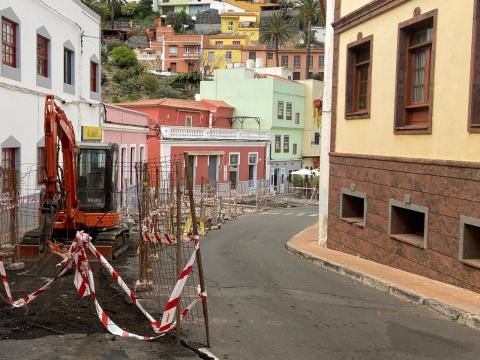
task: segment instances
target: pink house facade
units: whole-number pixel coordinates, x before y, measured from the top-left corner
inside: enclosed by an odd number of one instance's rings
[[[117,163],[118,179],[117,184],[117,190],[121,192],[123,196],[120,200],[120,205],[124,205],[127,200],[125,197],[131,187],[136,184],[136,175],[135,164],[145,162],[148,156],[147,141],[149,115],[136,111],[112,105],[105,105],[105,114],[102,126],[104,142],[117,144],[119,149]]]
[[[176,158],[188,151],[193,171],[193,181],[196,186],[206,182],[221,184],[228,184],[230,189],[253,192],[259,187],[266,186],[269,171],[268,164],[270,145],[270,133],[267,131],[233,128],[232,123],[246,121],[247,116],[234,116],[235,109],[225,102],[216,100],[199,100],[163,99],[143,100],[127,103],[121,103],[120,106],[149,114],[148,161],[153,164],[161,159]],[[259,121],[256,117],[248,121]]]

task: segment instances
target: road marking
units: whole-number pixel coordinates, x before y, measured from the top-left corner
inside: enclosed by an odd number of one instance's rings
[[[316,213],[308,215],[310,217],[319,216],[317,215],[319,214]]]
[[[209,357],[208,358],[208,359],[213,360],[220,360],[220,359],[211,353],[208,349],[204,348],[199,348],[198,351],[203,354]]]
[[[283,215],[288,216],[293,215],[293,213],[283,213]]]
[[[306,214],[302,212],[303,213],[299,213],[295,215],[297,216],[303,216]]]
[[[281,213],[275,212],[271,212],[268,214],[273,215],[278,215]]]

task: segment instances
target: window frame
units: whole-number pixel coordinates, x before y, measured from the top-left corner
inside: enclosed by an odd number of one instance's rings
[[[407,203],[393,199],[389,199],[388,226],[388,235],[391,239],[424,249],[428,249],[428,240],[429,218],[429,211],[428,207],[411,203]],[[408,237],[411,233],[406,233],[398,234],[393,232],[393,218],[394,212],[393,208],[403,209],[404,210],[418,213],[423,214],[424,218],[423,235],[421,241],[413,240]]]
[[[345,98],[345,119],[349,120],[356,119],[366,119],[370,118],[371,110],[371,99],[372,77],[373,38],[373,34],[369,36],[360,38],[353,42],[347,44],[347,62],[346,75]],[[368,69],[366,109],[358,109],[358,101],[360,88],[360,84],[358,80],[359,74],[359,68],[364,66],[368,64]],[[368,48],[369,54],[369,60],[357,62],[357,56],[359,52]]]
[[[37,185],[41,185],[46,183],[47,176],[46,173],[46,164],[45,166],[46,161],[45,146],[37,146],[36,157],[36,166],[37,164],[36,179]]]
[[[225,58],[227,63],[231,63],[233,60],[233,55],[232,51],[226,51],[225,54]],[[230,56],[227,56],[228,55]]]
[[[285,102],[279,100],[277,103],[277,119],[282,120],[284,119],[285,115]]]
[[[437,22],[438,10],[435,9],[424,14],[417,15],[410,19],[403,22],[398,25],[397,63],[396,80],[395,109],[394,130],[395,134],[432,134],[432,122],[434,89],[435,58]],[[430,26],[431,24],[432,29],[430,51],[430,61],[428,65],[428,73],[425,74],[428,79],[428,101],[421,104],[410,104],[409,98],[410,92],[410,84],[409,75],[411,63],[410,58],[410,52],[416,48],[410,46],[410,39],[413,32]],[[427,109],[426,113],[427,122],[418,124],[407,124],[407,117],[409,112],[413,112],[422,108]]]
[[[298,125],[300,124],[300,114],[301,113],[297,112],[295,114],[295,124]]]
[[[248,165],[257,165],[258,163],[258,152],[249,152],[248,155]],[[255,155],[255,162],[251,162],[250,159],[250,157],[253,155]]]
[[[74,51],[68,48],[64,47],[64,53],[63,51],[64,57],[64,70],[63,83],[69,85],[74,85]],[[68,70],[70,78],[70,82],[67,82],[67,62],[68,64]],[[68,62],[66,56],[68,52]]]
[[[281,153],[282,151],[282,136],[280,135],[275,135],[275,139],[274,150],[275,153]],[[278,149],[277,147],[278,144]]]
[[[169,57],[177,57],[178,55],[178,46],[176,45],[169,45],[168,52]]]
[[[293,105],[292,102],[286,102],[285,109],[285,119],[288,120],[292,120],[293,109]]]
[[[282,152],[285,153],[289,153],[290,151],[290,139],[289,135],[284,135],[283,138],[283,143]]]
[[[458,260],[464,264],[474,268],[480,269],[480,259],[476,257],[473,258],[465,254],[465,243],[470,242],[466,238],[469,232],[467,227],[472,227],[480,229],[480,219],[466,216],[461,214],[460,218],[459,239],[459,247]]]
[[[293,143],[292,146],[292,153],[293,155],[297,155],[297,153],[298,147],[296,143]]]
[[[241,156],[240,157],[240,152],[230,152],[229,154],[228,161],[229,159],[228,165],[231,166],[238,166],[239,168],[240,164],[240,160]],[[236,164],[231,162],[232,156],[233,155],[237,155],[238,161]]]
[[[5,17],[0,17],[1,30],[1,44],[2,48],[4,47],[8,47],[12,48],[13,56],[13,62],[7,62],[6,59],[5,50],[2,51],[2,64],[13,68],[17,68],[17,33],[18,25],[16,22]],[[13,41],[10,43],[4,40],[3,33],[4,35],[3,28],[3,23],[9,24],[12,28],[12,35]],[[5,56],[5,60],[4,61],[3,56]]]
[[[98,74],[99,64],[94,61],[90,60],[90,92],[94,93],[98,93],[99,88],[98,85]]]
[[[288,69],[289,59],[288,55],[282,55],[281,57],[281,61],[280,63],[282,67],[287,67]],[[287,61],[284,61],[285,60]]]
[[[480,24],[478,23],[480,20],[480,0],[474,0],[474,9],[472,43],[472,50],[470,72],[469,104],[469,111],[467,129],[469,133],[480,133]]]
[[[339,204],[340,206],[339,213],[339,219],[353,225],[363,228],[366,228],[368,210],[367,212],[367,193],[345,188],[340,188],[340,200]],[[346,216],[346,214],[351,208],[348,207],[348,200],[353,198],[363,201],[363,212],[361,221],[358,221],[359,219],[350,216]]]
[[[294,55],[294,59],[293,61],[295,70],[296,69],[300,69],[301,67],[301,56],[299,55]],[[297,58],[299,60],[297,66],[296,62]]]
[[[50,39],[47,38],[39,34],[37,34],[37,44],[36,57],[37,61],[36,66],[37,67],[36,71],[36,75],[46,78],[49,78],[49,53]],[[41,54],[39,50],[39,41],[43,42],[45,53]],[[42,72],[39,72],[39,67],[38,63],[40,59],[43,63],[41,66]]]
[[[307,66],[310,68],[314,67],[313,55],[309,55],[309,57],[307,57]]]

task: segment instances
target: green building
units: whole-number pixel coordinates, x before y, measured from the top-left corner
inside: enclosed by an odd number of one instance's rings
[[[277,191],[284,192],[288,174],[302,167],[302,138],[304,125],[305,107],[305,86],[301,83],[278,76],[257,73],[253,70],[244,68],[216,69],[214,80],[210,81],[202,81],[200,85],[200,98],[205,99],[214,99],[223,100],[235,108],[235,118],[232,126],[236,128],[269,130],[271,134],[270,158],[267,170],[273,185],[277,186]],[[260,119],[258,123],[255,118]]]
[[[180,12],[185,11],[189,16],[194,16],[198,13],[210,9],[210,0],[199,0],[195,2],[188,0],[154,0],[153,7],[155,11],[159,11],[160,15],[167,15],[174,12]]]

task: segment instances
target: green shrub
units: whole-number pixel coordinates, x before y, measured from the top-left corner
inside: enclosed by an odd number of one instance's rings
[[[138,63],[136,55],[132,49],[125,45],[121,45],[123,46],[118,46],[109,52],[109,56],[113,64],[118,67],[123,68],[127,68],[132,67],[137,65]]]

